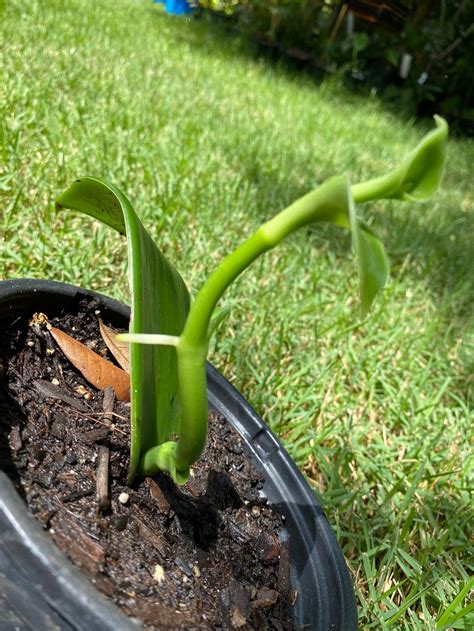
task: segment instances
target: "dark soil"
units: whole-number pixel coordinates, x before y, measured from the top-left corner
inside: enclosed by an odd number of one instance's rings
[[[129,433],[129,403],[113,402],[113,415],[104,400],[110,394],[94,390],[62,354],[46,329],[16,320],[0,339],[0,467],[9,474],[33,514],[59,547],[103,593],[114,601],[126,614],[140,619],[148,629],[290,629],[292,593],[289,578],[289,541],[284,537],[283,517],[270,510],[262,494],[263,479],[250,463],[239,437],[225,420],[211,412],[208,445],[188,484],[178,488],[166,474],[136,482],[132,488],[126,487]],[[99,333],[96,304],[81,302],[76,313],[51,320],[52,324],[83,342],[107,358],[111,358]],[[108,495],[98,498],[96,488],[98,463],[109,460]]]

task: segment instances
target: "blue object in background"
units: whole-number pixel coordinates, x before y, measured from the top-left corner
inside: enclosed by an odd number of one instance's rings
[[[166,0],[166,12],[177,15],[193,13],[193,9],[186,0]]]

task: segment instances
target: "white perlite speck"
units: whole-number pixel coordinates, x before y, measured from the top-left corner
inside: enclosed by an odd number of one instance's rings
[[[159,583],[160,583],[164,580],[165,574],[163,567],[161,565],[157,564],[154,569],[153,576],[154,580],[155,580]]]
[[[118,500],[119,502],[124,505],[128,502],[129,498],[129,494],[124,492],[123,492],[119,495]]]

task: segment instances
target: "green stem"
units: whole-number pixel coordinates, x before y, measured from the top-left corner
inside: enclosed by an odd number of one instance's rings
[[[225,258],[204,284],[192,305],[177,347],[181,413],[180,437],[176,452],[176,468],[184,476],[190,465],[198,459],[204,447],[207,431],[207,397],[205,364],[208,350],[208,331],[213,311],[226,288],[260,255],[276,246],[288,235],[304,225],[318,221],[331,221],[348,227],[347,202],[347,182],[345,177],[341,176],[329,180],[316,190],[298,200],[262,226],[246,241],[232,253]]]
[[[181,420],[180,435],[176,452],[176,468],[184,477],[190,465],[198,459],[204,449],[207,432],[207,413],[206,360],[208,352],[208,331],[213,311],[219,299],[227,287],[261,254],[271,247],[258,231],[231,254],[224,259],[219,266],[204,284],[191,307],[185,326],[177,347],[178,361],[178,373],[181,409]]]
[[[390,198],[398,189],[403,172],[402,169],[396,169],[383,176],[379,177],[368,181],[353,185],[351,190],[353,198],[355,204],[364,203],[369,201],[373,201],[377,199]]]
[[[428,134],[405,162],[384,176],[349,187],[348,179],[342,175],[326,181],[317,189],[298,200],[262,226],[236,250],[224,259],[204,284],[191,307],[176,348],[178,357],[178,377],[181,407],[181,424],[176,452],[176,471],[181,480],[189,476],[189,466],[198,459],[204,447],[207,433],[207,410],[206,361],[211,318],[217,303],[226,289],[257,257],[276,246],[289,234],[310,223],[325,221],[351,229],[358,255],[361,283],[361,305],[367,309],[377,292],[385,284],[388,267],[383,247],[375,236],[355,218],[355,204],[385,198],[416,200],[427,199],[438,187],[444,168],[447,124],[437,116],[435,130]]]

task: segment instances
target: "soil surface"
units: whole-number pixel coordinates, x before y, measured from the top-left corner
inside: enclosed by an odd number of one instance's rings
[[[249,461],[239,436],[224,419],[211,412],[207,447],[186,486],[177,487],[165,473],[126,486],[129,442],[129,404],[114,400],[112,391],[96,391],[63,355],[46,328],[18,320],[1,333],[0,348],[0,467],[10,475],[34,516],[61,549],[99,589],[128,615],[142,620],[146,629],[291,629],[291,606],[296,597],[290,586],[289,544],[284,532],[284,517],[271,511],[262,495],[263,479]],[[52,319],[51,323],[113,362],[101,337],[98,324],[98,304],[82,300],[75,313]],[[97,473],[106,491],[97,492]]]

